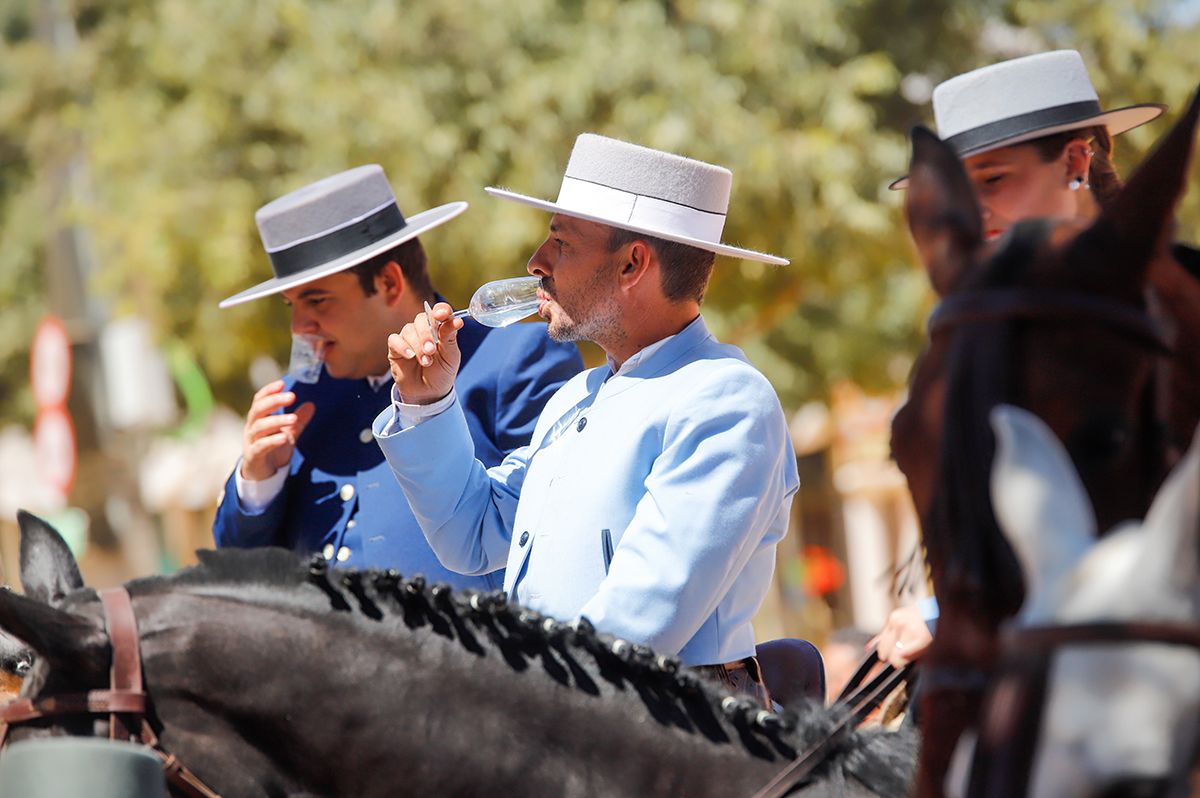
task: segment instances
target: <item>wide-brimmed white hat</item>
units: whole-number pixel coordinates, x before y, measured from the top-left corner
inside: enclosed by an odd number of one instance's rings
[[[526,204],[553,213],[559,213],[697,247],[717,254],[786,266],[788,259],[720,243],[732,185],[732,173],[723,167],[587,132],[577,136],[556,201],[549,202],[491,186],[485,189],[490,195]]]
[[[1159,104],[1138,104],[1104,112],[1079,52],[1072,50],[1059,50],[1005,61],[962,74],[939,84],[933,91],[932,101],[938,135],[962,158],[1065,131],[1103,125],[1115,136],[1152,120],[1162,114],[1167,106]],[[906,175],[888,186],[894,189],[907,187]]]
[[[223,300],[218,306],[224,308],[280,292],[352,267],[405,242],[461,214],[468,206],[466,202],[452,202],[406,218],[400,212],[394,194],[382,168],[377,165],[364,165],[328,177],[289,193],[261,207],[254,215],[262,241],[271,262],[275,277]]]

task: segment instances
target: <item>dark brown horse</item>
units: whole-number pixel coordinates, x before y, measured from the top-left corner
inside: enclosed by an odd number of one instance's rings
[[[201,552],[201,565],[172,576],[138,580],[127,585],[137,626],[150,725],[164,748],[224,798],[267,795],[380,796],[752,796],[798,754],[824,738],[838,720],[816,705],[798,706],[798,714],[779,715],[710,687],[670,658],[596,633],[583,624],[564,624],[506,604],[502,594],[461,593],[391,573],[328,571],[321,559],[308,565],[283,550]],[[83,588],[56,606],[9,593],[0,593],[0,625],[28,641],[39,655],[22,693],[35,701],[106,688],[114,655],[97,593]],[[916,740],[910,733],[861,733],[842,738],[797,795],[906,795],[915,764]],[[109,730],[107,717],[47,717],[10,730],[12,739],[67,733],[103,736]],[[53,530],[26,517],[22,534],[35,545],[69,558]]]
[[[1148,313],[1146,294],[1152,274],[1164,288],[1163,306],[1181,329],[1198,330],[1197,307],[1187,300],[1198,289],[1177,265],[1164,269],[1174,210],[1183,192],[1198,110],[1196,101],[1137,172],[1114,203],[1092,224],[1042,220],[1022,223],[991,247],[983,243],[979,208],[972,188],[954,152],[923,128],[913,132],[914,153],[906,209],[914,239],[942,301],[930,320],[931,343],[914,370],[909,399],[893,422],[893,454],[907,477],[922,523],[926,553],[941,611],[937,635],[923,662],[922,712],[924,742],[917,789],[920,796],[940,795],[951,753],[962,731],[974,724],[996,654],[997,629],[1023,602],[1023,584],[1015,557],[998,529],[987,491],[995,444],[987,420],[991,408],[1003,403],[1024,407],[1043,419],[1066,447],[1095,508],[1099,530],[1143,516],[1168,469],[1189,437],[1198,409],[1179,397],[1200,378],[1192,340],[1173,361]],[[1159,371],[1163,362],[1172,364],[1164,380]]]

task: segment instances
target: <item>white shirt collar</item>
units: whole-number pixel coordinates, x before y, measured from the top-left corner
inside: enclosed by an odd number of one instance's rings
[[[681,329],[680,333],[668,336],[648,345],[631,356],[619,368],[614,368],[614,362],[611,357],[605,356],[613,376],[618,376],[626,374],[662,348],[669,342],[683,332]],[[701,317],[699,316],[683,328],[685,330],[696,324]]]
[[[389,382],[392,378],[390,371],[388,371],[381,375],[375,376],[369,376],[365,378],[372,389],[377,391],[378,389]]]

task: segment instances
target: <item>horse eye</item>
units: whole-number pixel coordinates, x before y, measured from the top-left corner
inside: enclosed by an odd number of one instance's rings
[[[28,658],[24,658],[16,664],[15,669],[17,675],[23,678],[27,676],[32,667],[32,660]]]
[[[1100,461],[1113,459],[1124,450],[1130,438],[1129,429],[1124,422],[1110,418],[1093,418],[1075,429],[1070,436],[1068,447],[1081,460]]]

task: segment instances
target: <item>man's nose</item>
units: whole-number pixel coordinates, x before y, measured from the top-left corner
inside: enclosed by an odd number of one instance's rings
[[[540,277],[546,277],[550,276],[549,260],[545,257],[549,243],[548,239],[532,255],[527,264],[527,271],[532,275]]]
[[[291,331],[294,334],[314,334],[317,330],[318,325],[313,317],[302,309],[297,304],[292,304]]]

